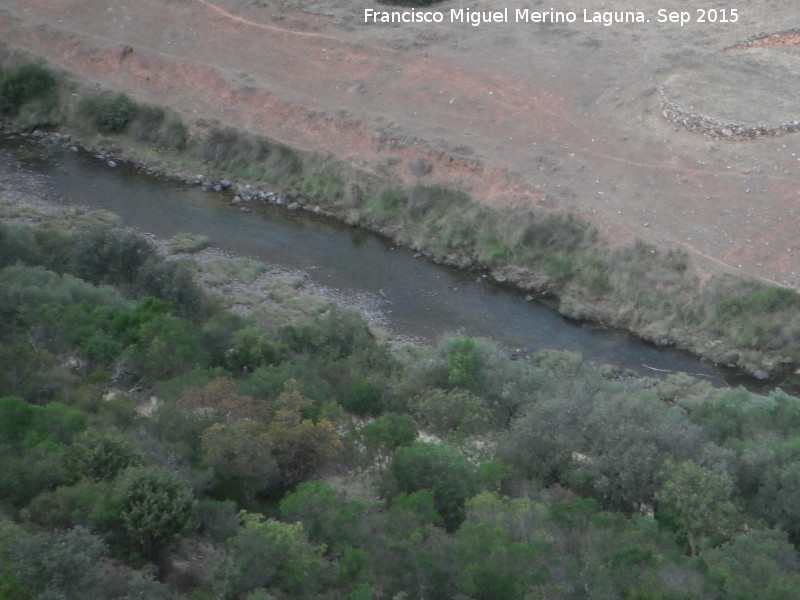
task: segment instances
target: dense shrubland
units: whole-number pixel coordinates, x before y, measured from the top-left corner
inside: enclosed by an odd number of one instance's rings
[[[197,285],[190,262],[164,259],[151,244],[102,215],[87,214],[34,228],[0,224],[0,598],[320,598],[469,598],[771,599],[800,598],[799,400],[777,390],[763,397],[740,389],[717,389],[682,374],[657,382],[587,364],[571,352],[544,352],[533,361],[512,361],[491,342],[455,336],[430,347],[388,349],[356,314],[326,305],[313,317],[287,319],[264,311],[249,317],[231,314]],[[193,141],[174,115],[121,98],[98,96],[65,113],[87,130],[118,130],[148,143],[198,154],[229,172],[292,186],[354,221],[388,231],[440,259],[465,265],[524,265],[576,316],[602,317],[602,299],[617,299],[620,321],[643,330],[657,323],[705,329],[743,351],[779,350],[791,359],[797,336],[797,293],[720,278],[700,290],[685,255],[639,244],[613,250],[598,248],[595,232],[576,218],[488,211],[461,193],[435,186],[400,188],[269,142],[221,129]],[[58,115],[55,90],[46,70],[21,68],[0,73],[0,112],[29,127]],[[244,277],[258,268],[241,261],[208,266],[222,281],[234,271]],[[181,237],[182,250],[201,248],[208,241]]]
[[[545,351],[534,361],[512,361],[489,341],[450,336],[434,347],[389,348],[377,341],[359,316],[335,307],[314,318],[279,323],[230,314],[197,287],[188,264],[162,258],[147,241],[128,231],[55,219],[38,229],[0,223],[0,559],[0,598],[317,598],[386,599],[398,597],[461,598],[782,599],[800,595],[797,453],[800,443],[800,400],[778,391],[762,397],[740,389],[717,389],[683,374],[658,383],[585,363],[578,354]],[[741,301],[771,306],[788,300],[756,292]]]

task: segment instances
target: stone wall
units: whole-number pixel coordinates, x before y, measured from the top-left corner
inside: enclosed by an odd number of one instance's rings
[[[660,93],[660,97],[662,108],[662,114],[667,120],[680,125],[692,131],[704,134],[714,138],[738,141],[765,136],[775,136],[800,131],[800,121],[793,121],[778,125],[749,125],[733,123],[723,123],[711,117],[695,114],[684,109],[668,98],[666,89],[662,86]]]

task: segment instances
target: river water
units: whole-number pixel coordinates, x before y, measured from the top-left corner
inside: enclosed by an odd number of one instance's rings
[[[0,151],[8,152],[28,170],[44,176],[52,201],[106,209],[120,215],[127,225],[166,239],[180,232],[206,234],[220,250],[307,272],[317,283],[334,288],[380,295],[392,332],[434,343],[441,335],[454,332],[491,338],[510,350],[525,348],[532,352],[547,348],[578,351],[593,362],[613,364],[648,375],[666,374],[657,370],[682,371],[702,376],[717,384],[754,383],[729,371],[722,370],[687,353],[668,348],[658,348],[624,332],[599,328],[565,319],[552,308],[537,301],[527,301],[524,293],[482,278],[475,273],[437,265],[376,235],[301,211],[291,213],[282,208],[266,206],[246,212],[229,203],[230,197],[193,187],[148,176],[125,164],[113,169],[87,152],[74,152],[8,139],[0,141]]]

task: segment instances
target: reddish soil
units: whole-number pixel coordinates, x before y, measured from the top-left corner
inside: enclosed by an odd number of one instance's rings
[[[651,22],[616,25],[494,23],[474,27],[464,23],[381,25],[364,23],[364,7],[387,8],[367,0],[136,0],[5,0],[0,8],[0,38],[10,47],[35,53],[88,81],[127,92],[141,101],[172,105],[190,121],[211,119],[306,149],[330,152],[368,171],[393,173],[405,179],[454,184],[492,205],[532,203],[544,208],[574,210],[591,220],[613,243],[640,237],[664,246],[680,246],[690,251],[707,271],[729,270],[800,288],[800,133],[736,142],[713,140],[677,127],[662,118],[658,89],[668,76],[762,31],[785,31],[788,20],[800,21],[797,0],[751,0],[735,24],[656,23],[658,3],[651,0],[603,2],[603,10],[643,10]],[[421,158],[433,166],[421,180],[413,166]],[[498,10],[498,4],[479,0],[468,5],[475,10]],[[449,14],[452,1],[434,7]],[[742,73],[741,86],[748,86],[748,74]]]
[[[793,30],[791,31],[761,35],[755,38],[733,45],[731,49],[751,48],[760,47],[800,47],[800,30]]]

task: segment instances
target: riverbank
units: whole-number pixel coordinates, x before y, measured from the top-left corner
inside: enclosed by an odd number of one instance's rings
[[[210,241],[196,238],[194,247],[186,242],[187,236],[177,235],[169,240],[148,232],[146,237],[164,257],[174,260],[190,261],[193,266],[197,281],[205,292],[217,297],[234,314],[255,314],[265,323],[264,315],[270,313],[269,321],[288,323],[316,316],[325,312],[333,305],[358,312],[369,326],[377,340],[397,346],[418,343],[414,337],[393,332],[386,312],[386,303],[379,295],[333,288],[319,283],[308,272],[233,254],[210,245]],[[65,227],[82,229],[97,226],[118,228],[131,226],[107,210],[63,205],[48,196],[47,182],[41,177],[12,163],[7,154],[0,166],[0,215],[5,222],[37,227],[59,225]],[[52,133],[36,139],[43,143],[73,145],[70,137]]]
[[[147,174],[227,194],[230,202],[246,212],[259,205],[276,205],[290,211],[302,210],[376,231],[438,262],[464,269],[475,269],[488,274],[497,282],[521,288],[555,306],[566,317],[630,331],[656,345],[681,347],[720,365],[744,371],[763,379],[784,377],[797,367],[789,348],[758,349],[743,347],[719,332],[696,326],[710,313],[712,320],[719,301],[741,294],[742,285],[752,295],[770,287],[729,277],[711,277],[703,281],[687,255],[676,250],[665,251],[640,242],[621,248],[611,248],[587,224],[573,216],[547,217],[530,211],[501,214],[477,206],[467,195],[442,188],[415,189],[408,192],[372,181],[374,195],[358,203],[336,194],[309,197],[305,192],[256,181],[246,181],[208,161],[198,160],[186,152],[158,151],[120,136],[95,136],[87,150],[111,165],[127,160]],[[517,238],[515,253],[531,258],[525,247],[555,245],[555,253],[533,256],[534,267],[513,264],[507,238]],[[66,145],[73,142],[56,134],[42,139]],[[415,206],[427,201],[432,204],[415,217]],[[345,179],[360,177],[340,165]],[[431,229],[431,213],[441,221]],[[432,197],[412,199],[414,192]],[[330,158],[324,169],[331,171]],[[489,223],[490,232],[480,231]],[[250,141],[235,139],[246,146]],[[474,225],[466,226],[471,216]]]
[[[81,87],[70,78],[67,86],[82,101],[71,100],[63,110],[62,134],[33,131],[30,136],[51,143],[84,147],[111,166],[127,160],[148,174],[230,194],[230,201],[246,211],[261,203],[279,205],[290,211],[304,210],[377,232],[440,263],[490,274],[495,281],[516,286],[555,305],[562,314],[574,319],[632,332],[655,345],[682,347],[706,360],[765,379],[782,379],[796,372],[800,355],[800,318],[796,309],[800,301],[797,293],[729,275],[711,275],[699,271],[686,253],[678,249],[665,250],[643,242],[613,246],[589,224],[573,214],[527,207],[495,208],[481,204],[462,191],[437,185],[404,186],[394,179],[364,172],[331,157],[296,150],[262,137],[256,137],[199,119],[185,127],[178,117],[155,107],[143,107],[141,112],[157,120],[156,127],[145,121],[138,124],[138,140],[132,132],[116,134],[98,132],[86,111],[86,97],[95,108],[108,96]],[[152,131],[165,125],[186,133],[174,149],[154,146]],[[417,168],[423,172],[427,165],[419,162]]]
[[[778,284],[798,288],[795,245],[798,136],[766,137],[747,143],[719,143],[677,128],[663,117],[658,88],[673,74],[759,31],[777,31],[785,22],[781,9],[750,9],[750,16],[699,36],[689,28],[664,27],[653,22],[620,32],[610,27],[564,35],[556,29],[529,36],[526,30],[446,26],[434,36],[418,29],[355,26],[360,8],[355,2],[333,2],[325,17],[286,6],[276,9],[236,0],[159,6],[145,1],[116,12],[101,0],[53,6],[45,2],[12,2],[0,12],[0,28],[15,62],[28,51],[75,75],[62,98],[72,105],[62,113],[71,128],[83,126],[101,111],[72,112],[78,101],[124,92],[141,105],[167,106],[185,125],[173,127],[169,119],[153,120],[149,127],[140,114],[159,115],[158,110],[142,110],[127,135],[185,147],[191,160],[177,158],[175,172],[198,173],[188,162],[203,161],[232,181],[267,180],[297,192],[341,220],[381,232],[442,262],[492,270],[501,279],[557,300],[564,314],[631,330],[656,344],[673,344],[742,371],[776,376],[796,370],[800,350],[797,296],[771,287]],[[732,71],[743,87],[752,83],[745,68]],[[747,64],[748,51],[729,53],[736,66]],[[152,161],[164,160],[163,152],[149,151]],[[648,40],[648,54],[639,53],[642,38]]]

